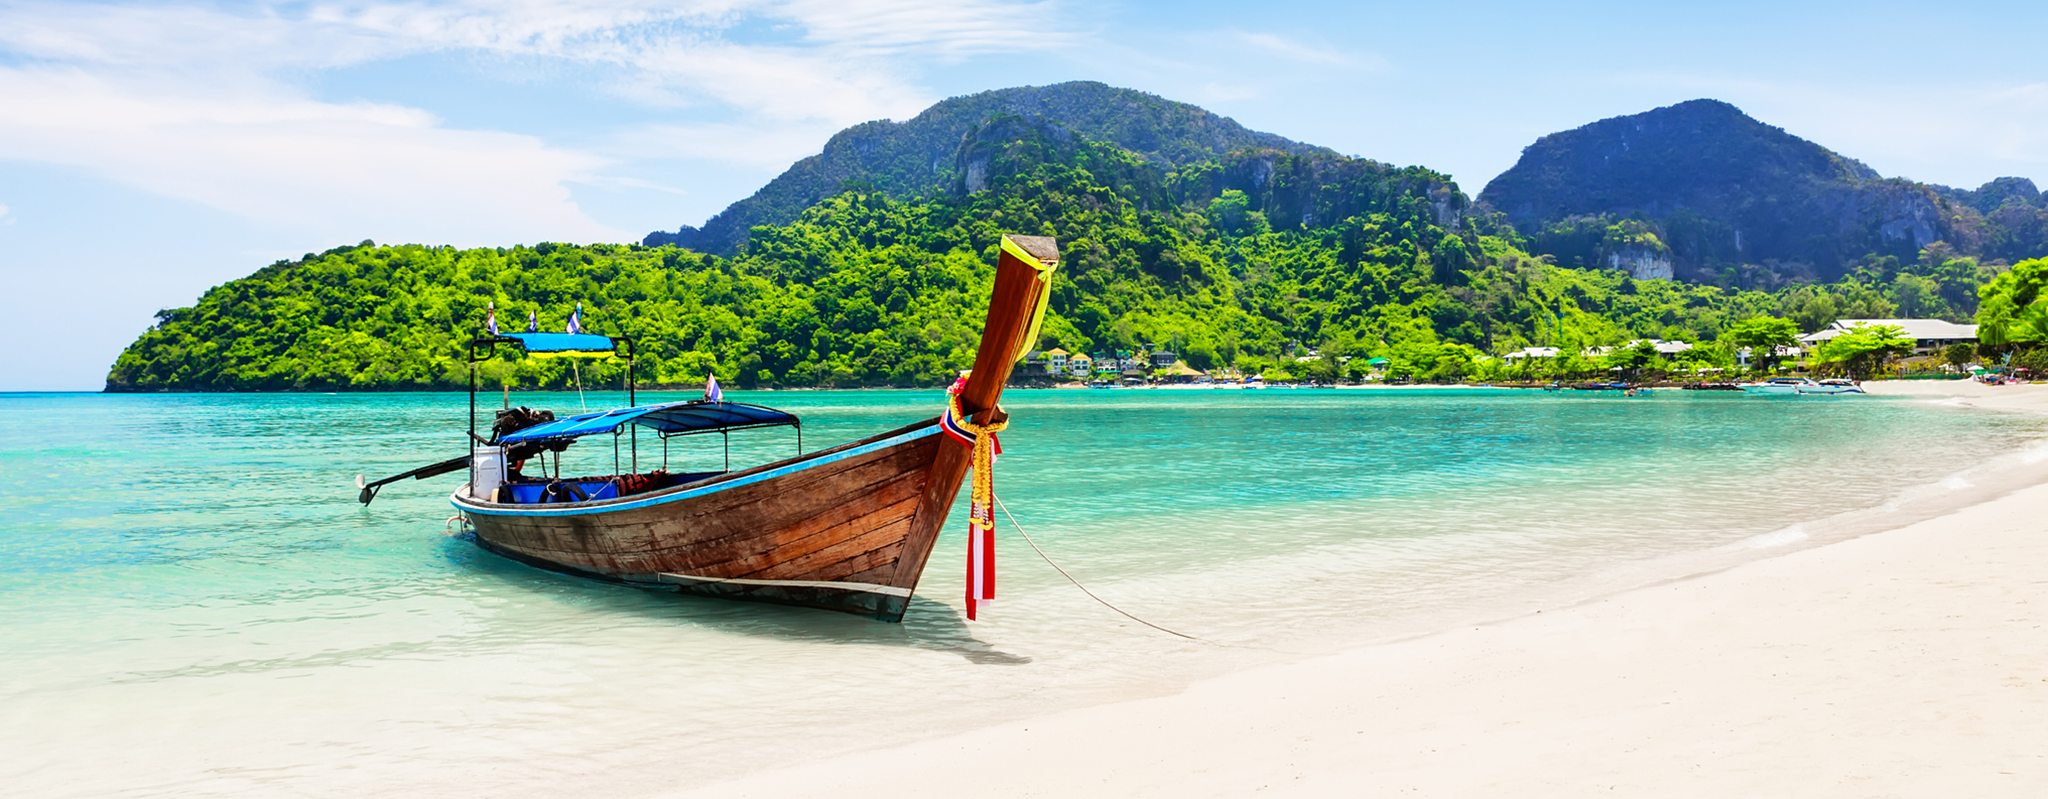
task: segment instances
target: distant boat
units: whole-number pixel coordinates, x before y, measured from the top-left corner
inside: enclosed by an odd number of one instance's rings
[[[1745,394],[1770,396],[1866,394],[1854,380],[1832,379],[1817,381],[1808,378],[1780,377],[1759,382],[1740,384]]]
[[[1803,378],[1780,377],[1762,381],[1742,384],[1741,388],[1748,395],[1787,396],[1799,394],[1800,386],[1817,385],[1811,379]]]
[[[1827,379],[1816,382],[1812,385],[1802,385],[1797,388],[1799,394],[1809,395],[1866,394],[1855,381],[1843,379]]]
[[[626,467],[624,434],[643,427],[664,442],[678,436],[780,426],[801,430],[797,417],[775,409],[723,400],[716,392],[702,400],[625,408],[558,419],[536,413],[485,438],[476,434],[474,371],[471,396],[473,455],[364,486],[365,504],[382,484],[435,469],[471,468],[471,480],[450,497],[483,549],[543,568],[651,589],[835,610],[893,622],[901,619],[972,461],[972,450],[942,432],[944,408],[934,405],[932,418],[819,451],[793,457],[741,469],[678,474],[638,471],[639,438],[631,438],[634,465]],[[960,413],[980,425],[998,420],[997,402],[1014,365],[1033,342],[1059,256],[1050,237],[1005,236],[1000,244],[992,295],[976,359],[959,394]],[[532,352],[620,352],[626,357],[631,405],[631,340],[606,336],[531,333],[481,338],[471,345],[472,367],[504,343]],[[564,478],[558,453],[586,437],[614,445],[616,475]],[[538,477],[522,476],[515,464],[538,456]],[[547,475],[547,453],[557,453],[554,475]]]

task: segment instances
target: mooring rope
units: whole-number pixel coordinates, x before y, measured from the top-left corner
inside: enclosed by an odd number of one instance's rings
[[[1163,627],[1140,618],[1118,607],[1096,595],[1051,559],[1028,535],[1000,499],[991,493],[991,497],[1023,539],[1039,554],[1041,558],[1088,596],[1104,606],[1134,621],[1157,630],[1192,641],[1207,643],[1215,643]]]

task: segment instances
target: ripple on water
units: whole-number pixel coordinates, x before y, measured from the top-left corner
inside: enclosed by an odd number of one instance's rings
[[[813,611],[654,594],[551,574],[493,557],[443,532],[454,477],[390,486],[370,509],[354,503],[353,475],[388,475],[460,451],[463,399],[457,395],[15,396],[1,399],[0,576],[0,736],[7,783],[41,795],[295,793],[532,794],[671,786],[763,766],[796,751],[819,755],[1108,698],[1171,690],[1190,677],[1381,636],[1638,564],[1810,545],[1999,488],[1999,469],[1970,468],[1996,456],[2018,465],[2048,462],[2047,426],[2032,418],[1878,398],[1781,402],[1670,394],[1634,401],[1499,391],[1015,392],[997,489],[1040,544],[1102,597],[1159,624],[1234,646],[1191,643],[1144,629],[1085,598],[1005,531],[1000,598],[983,623],[961,618],[958,526],[942,538],[908,618],[898,626]],[[747,397],[804,415],[804,444],[816,448],[937,414],[941,394],[923,391],[770,394]],[[792,452],[794,436],[767,432],[734,442],[736,464]],[[717,464],[723,452],[704,440],[671,448],[674,464]],[[519,404],[574,409],[575,395],[525,395]]]

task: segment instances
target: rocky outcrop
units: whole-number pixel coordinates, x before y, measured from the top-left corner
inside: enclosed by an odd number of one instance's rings
[[[1609,268],[1628,272],[1635,280],[1672,279],[1675,275],[1669,251],[1638,247],[1630,247],[1608,254],[1608,264]]]
[[[1201,209],[1228,191],[1243,193],[1247,211],[1261,213],[1274,230],[1322,227],[1365,214],[1410,215],[1455,233],[1471,202],[1447,176],[1417,167],[1398,168],[1374,160],[1349,158],[1325,152],[1298,153],[1269,148],[1245,148],[1227,153],[1194,169],[1174,171],[1143,154],[1094,140],[1042,117],[999,115],[966,133],[954,158],[955,193],[969,194],[996,188],[999,182],[1049,162],[1085,170],[1098,182],[1116,189],[1142,209],[1176,206]]]

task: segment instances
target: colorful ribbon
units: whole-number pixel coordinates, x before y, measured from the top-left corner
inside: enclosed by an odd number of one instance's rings
[[[995,433],[1007,428],[1007,420],[976,425],[961,411],[960,396],[966,384],[964,375],[948,389],[949,411],[941,418],[941,425],[948,436],[973,449],[966,590],[967,614],[968,620],[975,620],[982,605],[993,600],[995,587],[993,478],[992,466],[1002,449]]]

